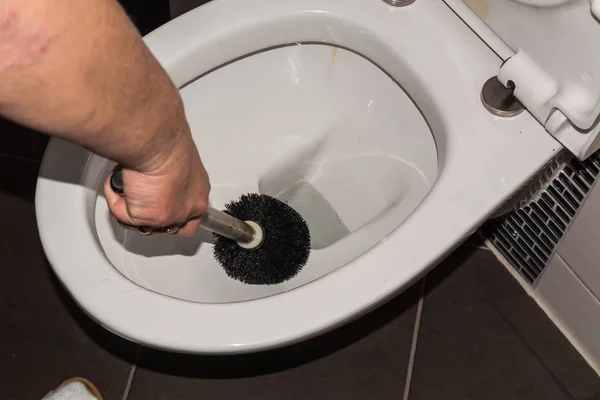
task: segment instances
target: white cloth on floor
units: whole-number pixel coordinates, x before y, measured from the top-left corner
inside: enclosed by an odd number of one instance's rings
[[[97,400],[96,396],[90,393],[89,391],[83,383],[78,381],[73,381],[47,394],[42,400]]]

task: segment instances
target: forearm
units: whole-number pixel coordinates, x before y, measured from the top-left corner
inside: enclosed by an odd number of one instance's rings
[[[0,113],[23,124],[78,143],[97,153],[132,167],[142,170],[157,162],[183,137],[187,138],[188,134],[180,97],[172,82],[144,44],[135,28],[115,0],[4,0],[0,9]]]

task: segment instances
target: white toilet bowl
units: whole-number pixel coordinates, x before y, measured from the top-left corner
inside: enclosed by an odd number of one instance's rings
[[[380,0],[217,0],[177,18],[149,35],[144,40],[181,90],[193,135],[213,184],[211,204],[217,208],[246,192],[260,192],[283,198],[302,213],[310,225],[313,247],[308,264],[295,279],[275,286],[249,286],[228,278],[212,257],[210,236],[202,232],[190,239],[167,236],[144,236],[121,229],[110,215],[101,194],[101,184],[113,164],[73,144],[52,139],[44,157],[37,188],[36,207],[41,240],[53,270],[79,305],[96,321],[119,336],[153,347],[188,353],[242,353],[286,345],[326,332],[372,309],[412,284],[486,220],[495,210],[561,150],[561,146],[528,111],[511,118],[495,117],[483,107],[480,97],[482,85],[497,73],[503,61],[441,0],[419,0],[406,7],[393,7]]]

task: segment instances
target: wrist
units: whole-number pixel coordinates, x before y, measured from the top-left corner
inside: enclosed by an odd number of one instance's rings
[[[120,147],[123,153],[119,161],[126,167],[140,172],[147,173],[158,170],[166,161],[176,153],[182,153],[179,149],[186,143],[193,143],[189,126],[184,113],[183,105],[177,91],[175,89],[172,95],[155,95],[152,104],[145,102],[135,111],[131,110],[123,115],[113,119],[112,125],[119,128],[107,128],[115,132],[122,132],[117,136],[123,138],[124,144]]]
[[[183,126],[171,127],[156,132],[154,137],[144,146],[140,149],[139,154],[132,154],[126,165],[126,166],[139,172],[149,174],[158,173],[177,160],[185,157],[189,151],[190,146],[194,146],[193,140],[186,122]]]

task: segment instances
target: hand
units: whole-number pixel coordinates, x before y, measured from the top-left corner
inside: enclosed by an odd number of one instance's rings
[[[139,171],[132,169],[123,168],[123,175],[124,193],[120,195],[114,192],[110,185],[110,174],[104,184],[104,193],[109,209],[118,221],[127,228],[136,230],[140,227],[147,227],[153,229],[171,226],[180,227],[177,234],[184,236],[192,236],[196,231],[200,223],[200,219],[208,204],[208,197],[210,190],[209,178],[190,134],[185,134],[175,145],[174,149],[168,152],[165,159],[155,166]]]

